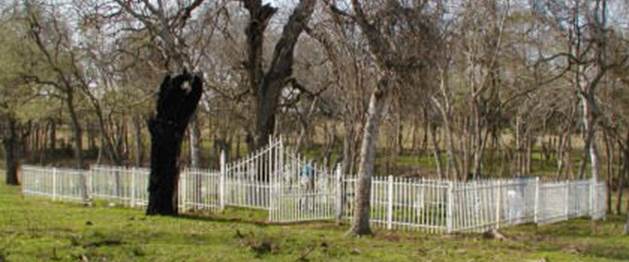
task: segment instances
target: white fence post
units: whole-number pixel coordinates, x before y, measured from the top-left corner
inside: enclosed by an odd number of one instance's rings
[[[454,185],[453,181],[449,181],[448,184],[447,195],[448,199],[447,206],[446,221],[447,233],[452,233],[453,231],[453,213],[454,195],[453,193],[454,189]]]
[[[535,179],[535,186],[534,205],[534,223],[536,223],[536,225],[539,221],[539,211],[540,207],[539,203],[540,185],[540,179],[541,178],[537,177]]]
[[[387,229],[392,229],[393,213],[393,176],[389,175],[388,178],[388,195],[387,214]]]
[[[226,168],[226,158],[225,151],[221,149],[220,158],[220,169],[219,190],[219,202],[221,210],[224,210],[225,206],[225,190]]]
[[[57,169],[53,167],[52,174],[52,197],[54,202],[56,199],[56,193],[57,195],[56,188],[56,177]]]
[[[344,195],[343,191],[342,193],[343,185],[342,172],[342,168],[341,164],[338,164],[335,171],[336,171],[336,223],[338,224],[340,223],[343,215],[343,203],[342,199]]]

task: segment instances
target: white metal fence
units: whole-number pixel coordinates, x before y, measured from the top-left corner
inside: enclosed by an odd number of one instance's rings
[[[281,166],[283,154],[283,147],[281,139],[275,139],[271,138],[269,144],[265,147],[257,151],[242,159],[237,160],[232,163],[225,164],[222,156],[221,165],[225,171],[224,183],[225,203],[226,205],[266,210],[270,209],[271,203],[270,195],[271,189],[271,185],[279,176],[281,172]]]
[[[103,200],[130,207],[145,207],[148,203],[148,184],[150,171],[145,168],[132,168],[96,165],[87,170],[26,166],[21,167],[21,178],[22,190],[24,194],[50,197],[54,200],[66,200],[78,202],[87,202],[91,200]],[[194,170],[187,169],[181,172],[178,188],[179,209],[183,211],[196,210],[220,210],[220,203],[218,199],[218,189],[220,173],[218,171]]]
[[[21,176],[22,192],[26,194],[50,197],[54,200],[83,201],[88,199],[88,194],[86,184],[85,170],[77,170],[61,168],[55,168],[51,169],[43,167],[38,167],[26,166],[22,168]]]
[[[148,179],[150,170],[145,168],[130,168],[111,166],[102,166],[98,165],[92,167],[87,173],[89,177],[88,190],[91,194],[92,198],[107,200],[132,207],[145,207],[148,203],[148,194],[146,189],[148,188]]]
[[[405,178],[389,176],[387,177],[373,177],[371,183],[370,216],[370,220],[373,225],[389,229],[421,229],[427,232],[441,232],[446,231],[446,209],[449,183],[446,181],[410,178]],[[349,219],[353,216],[354,202],[357,178],[345,179],[345,194],[347,198],[346,204],[344,208],[344,216]]]
[[[480,232],[493,228],[528,223],[546,224],[584,216],[603,218],[606,213],[606,183],[587,180],[552,182],[542,182],[537,178],[479,180],[465,182],[388,176],[384,177],[373,177],[371,182],[370,219],[372,225],[388,229],[419,230],[431,233]],[[268,210],[270,222],[292,222],[339,219],[352,219],[357,178],[343,176],[338,168],[334,171],[322,167],[283,147],[280,139],[271,141],[269,146],[243,159],[227,164],[224,155],[221,156],[221,169],[216,171],[186,169],[181,172],[178,187],[179,208],[182,212],[203,210],[218,211],[227,206],[233,206]],[[25,194],[45,196],[57,200],[86,201],[100,199],[132,207],[143,207],[148,204],[149,169],[105,166],[93,166],[88,170],[79,170],[25,166],[21,169],[22,189]]]
[[[333,172],[324,167],[318,166],[314,163],[305,159],[303,156],[293,152],[288,152],[282,158],[284,164],[281,175],[274,183],[272,189],[272,204],[269,215],[269,220],[273,222],[294,222],[333,219],[336,215],[340,199],[338,193],[340,189],[338,185],[342,184],[338,172],[336,177]]]

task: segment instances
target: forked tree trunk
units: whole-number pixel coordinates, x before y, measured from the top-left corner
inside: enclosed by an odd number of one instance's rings
[[[149,201],[146,213],[150,215],[174,215],[178,214],[177,205],[177,189],[179,173],[178,159],[185,130],[191,117],[195,111],[202,93],[202,79],[197,76],[193,76],[184,71],[184,73],[173,78],[167,76],[161,84],[157,105],[157,115],[149,120],[149,129],[151,136],[151,170],[149,184]]]
[[[389,80],[386,76],[379,80],[377,89],[371,94],[366,120],[360,152],[360,157],[358,169],[357,187],[354,202],[354,215],[352,219],[352,226],[347,234],[354,235],[367,235],[372,234],[369,223],[370,219],[370,207],[371,183],[374,167],[374,162],[377,148],[378,134],[382,117],[386,109],[387,102],[386,93],[389,87]]]
[[[299,36],[306,27],[316,4],[316,0],[300,0],[284,27],[280,38],[275,46],[269,69],[265,72],[263,68],[263,55],[264,33],[270,20],[277,10],[269,4],[263,4],[263,0],[244,0],[244,5],[249,13],[249,21],[245,31],[247,36],[247,56],[246,66],[250,88],[254,97],[255,107],[255,131],[254,140],[249,144],[250,148],[261,148],[267,144],[270,136],[274,133],[276,114],[279,107],[281,93],[288,79],[292,75],[293,53]]]

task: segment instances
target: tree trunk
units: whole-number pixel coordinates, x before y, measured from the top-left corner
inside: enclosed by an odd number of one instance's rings
[[[67,92],[67,96],[66,102],[69,112],[72,123],[73,132],[74,150],[74,155],[76,163],[76,168],[80,169],[83,168],[82,142],[83,135],[83,131],[80,124],[78,115],[77,115],[75,107],[73,93],[71,92]]]
[[[343,175],[352,175],[351,173],[354,157],[354,146],[355,132],[353,122],[345,120],[345,135],[343,143]]]
[[[582,99],[582,104],[583,114],[582,118],[584,129],[584,136],[585,144],[584,142],[583,160],[581,163],[579,170],[579,176],[581,179],[585,178],[585,171],[588,159],[589,158],[591,166],[592,177],[597,180],[599,176],[599,170],[598,155],[596,146],[595,129],[594,125],[595,123],[595,118],[592,106],[590,100],[587,96],[590,96],[587,94],[582,94],[581,101]]]
[[[52,152],[56,151],[56,138],[57,140],[56,133],[56,123],[53,119],[52,121],[51,119],[50,126],[51,124],[49,137],[50,143],[50,148],[52,151]]]
[[[621,172],[619,172],[619,177],[617,187],[617,195],[616,212],[619,216],[621,214],[623,194],[624,192],[625,176],[626,178],[629,174],[629,159],[627,158],[629,155],[629,150],[625,150],[624,155],[623,163],[623,167]],[[610,192],[613,189],[610,187],[607,188]]]
[[[299,36],[306,27],[316,4],[316,0],[300,0],[284,27],[280,38],[275,46],[268,72],[263,72],[263,53],[264,33],[272,16],[276,13],[277,9],[268,4],[263,4],[261,0],[244,0],[244,5],[249,13],[249,21],[246,29],[247,41],[247,60],[245,65],[248,76],[249,85],[255,100],[255,134],[250,148],[260,148],[268,144],[269,136],[274,133],[276,115],[281,92],[292,73],[292,67],[294,59],[293,54]]]
[[[594,100],[591,93],[585,91],[582,95],[583,117],[584,130],[586,138],[585,137],[584,156],[583,162],[580,168],[580,178],[585,178],[585,164],[587,160],[588,153],[591,166],[591,176],[594,181],[598,181],[599,177],[599,156],[598,156],[595,132],[595,128],[596,118],[594,112],[594,105],[592,104]],[[598,202],[596,193],[593,198],[594,203]]]
[[[566,159],[566,151],[565,153],[568,140],[571,133],[571,128],[567,129],[564,129],[564,133],[559,136],[559,141],[556,155],[557,169],[556,175],[559,180],[562,177],[565,165]]]
[[[358,169],[358,176],[356,192],[354,201],[355,205],[352,221],[352,225],[348,234],[358,236],[372,234],[369,223],[370,216],[371,183],[374,167],[374,163],[377,147],[378,135],[381,119],[387,107],[387,101],[386,93],[389,87],[389,80],[387,76],[384,76],[379,80],[377,89],[371,95],[366,119],[360,153],[360,157]]]
[[[151,170],[149,182],[149,203],[146,211],[147,215],[177,215],[177,189],[179,174],[178,158],[180,154],[183,137],[189,121],[195,111],[202,93],[202,81],[200,77],[191,75],[185,72],[173,78],[167,76],[161,84],[157,105],[157,115],[149,120],[149,129],[151,136]],[[191,83],[191,89],[188,88]]]
[[[626,147],[629,146],[629,131],[627,131],[625,141],[625,147],[621,147],[623,152],[622,157],[622,161],[623,165],[622,170],[619,174],[619,179],[617,188],[618,188],[617,196],[616,211],[619,216],[621,213],[621,209],[624,189],[625,183],[625,179],[629,177],[629,148]],[[629,209],[629,204],[628,207]]]
[[[18,150],[18,142],[17,121],[13,118],[9,116],[8,123],[8,134],[4,137],[3,142],[5,152],[6,174],[6,184],[11,185],[19,185],[18,174],[19,163]]]
[[[135,148],[134,152],[135,154],[134,158],[135,166],[139,168],[142,164],[144,156],[144,149],[143,145],[142,128],[141,117],[138,115],[134,115],[133,118],[134,135],[135,137],[134,142]]]
[[[463,134],[460,141],[463,152],[462,161],[461,176],[462,176],[461,180],[467,181],[470,176],[470,163],[471,137],[469,128],[469,118],[464,116],[463,120]]]
[[[527,177],[531,174],[532,162],[532,149],[534,144],[534,140],[533,135],[529,133],[531,131],[527,131],[526,140],[526,154],[525,169],[524,173]]]
[[[606,207],[607,213],[611,214],[612,210],[612,193],[613,169],[613,154],[614,150],[608,135],[608,132],[603,132],[606,154],[606,170],[607,168],[606,180],[607,188],[608,188],[606,196]]]
[[[49,127],[48,123],[47,123],[42,124],[41,132],[37,135],[40,136],[39,140],[40,140],[38,152],[38,164],[42,166],[45,161],[45,159],[48,143],[47,134],[48,136],[49,130],[48,132]]]
[[[395,156],[398,156],[403,153],[404,149],[403,140],[403,122],[401,114],[401,112],[398,112],[395,123],[396,125],[396,136],[397,138],[395,142]]]
[[[88,124],[87,127],[87,134],[88,140],[87,138],[88,145],[88,149],[90,150],[94,150],[96,147],[96,134],[94,134],[94,128],[92,124]]]
[[[428,109],[424,107],[422,111],[423,111],[423,119],[424,123],[422,144],[421,147],[421,155],[426,154],[428,143],[428,137],[429,127],[430,121],[429,120]]]
[[[431,130],[431,139],[433,146],[433,153],[435,161],[435,163],[438,175],[439,178],[443,180],[444,176],[442,169],[441,159],[441,155],[439,145],[436,138],[437,134],[437,129],[436,125],[431,125],[430,132]]]
[[[201,151],[200,147],[201,143],[201,138],[200,129],[198,125],[198,120],[194,116],[190,123],[189,135],[190,149],[190,168],[199,168],[201,159],[200,158]]]
[[[624,228],[624,233],[625,235],[629,235],[629,210],[627,210],[626,222]]]
[[[411,137],[411,148],[414,153],[417,149],[417,118],[415,117],[413,117],[411,123],[412,125],[410,133]]]
[[[627,199],[626,208],[626,221],[624,229],[624,233],[625,235],[629,235],[629,198]]]
[[[236,149],[235,155],[235,159],[240,159],[241,151],[241,137],[240,135],[236,135],[236,146],[235,151]]]

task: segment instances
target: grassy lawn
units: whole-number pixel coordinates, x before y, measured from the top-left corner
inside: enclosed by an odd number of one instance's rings
[[[52,202],[48,200],[21,196],[19,188],[2,185],[0,187],[0,261],[137,261],[240,261],[263,260],[294,261],[569,261],[600,261],[629,260],[629,237],[620,235],[623,220],[619,217],[611,217],[608,221],[599,223],[594,230],[586,219],[545,226],[526,225],[503,230],[509,240],[502,241],[485,239],[479,235],[436,236],[413,232],[397,232],[377,231],[375,236],[357,239],[344,237],[345,227],[338,227],[330,223],[320,223],[293,225],[266,225],[260,212],[231,209],[222,214],[204,218],[179,217],[147,217],[139,210],[110,207],[103,204],[87,207],[74,204]]]

